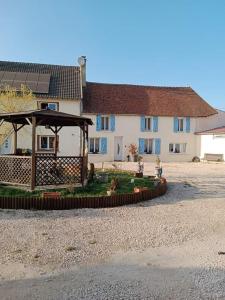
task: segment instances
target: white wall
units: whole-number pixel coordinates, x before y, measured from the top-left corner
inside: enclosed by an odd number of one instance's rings
[[[58,155],[61,156],[71,155],[71,156],[75,155],[79,155],[80,151],[80,128],[76,127],[63,127],[59,133],[59,150]],[[55,100],[48,101],[51,102],[59,102],[59,111],[67,113],[76,115],[80,115],[80,101],[72,100],[63,100],[59,101]],[[31,126],[26,126],[18,132],[18,148],[31,149]],[[37,135],[54,135],[51,131],[39,126],[37,129]],[[41,100],[44,102],[46,100]]]
[[[205,153],[216,154],[223,154],[225,160],[225,134],[224,134],[219,138],[213,135],[201,135],[200,138],[201,144],[201,148],[200,157],[203,158]]]
[[[158,117],[158,132],[142,132],[140,129],[140,116],[122,115],[115,115],[115,132],[107,131],[96,131],[96,116],[89,114],[84,114],[83,116],[91,118],[94,124],[94,125],[89,127],[89,137],[107,137],[107,147],[108,149],[107,154],[89,154],[89,161],[93,162],[110,161],[114,161],[114,136],[123,136],[123,160],[126,160],[126,156],[128,155],[128,148],[131,143],[135,143],[138,147],[139,138],[161,138],[161,150],[160,159],[163,161],[191,161],[196,154],[196,141],[197,139],[195,133],[196,123],[195,119],[191,119],[191,129],[190,133],[183,132],[181,133],[173,133],[173,117]],[[179,153],[177,154],[173,153],[169,153],[169,143],[187,143],[187,152],[183,154]],[[144,161],[155,161],[157,155],[151,154],[144,154],[143,157]]]

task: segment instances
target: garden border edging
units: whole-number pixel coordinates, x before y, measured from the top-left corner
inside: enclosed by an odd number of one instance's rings
[[[143,201],[150,200],[157,197],[161,196],[165,194],[167,190],[167,182],[165,178],[161,178],[160,182],[157,185],[154,190],[145,190],[138,193],[122,194],[107,196],[85,197],[61,197],[57,199],[37,197],[0,197],[0,209],[26,209],[45,210],[66,210],[70,209],[93,208],[103,208],[120,206],[125,205],[134,204]]]

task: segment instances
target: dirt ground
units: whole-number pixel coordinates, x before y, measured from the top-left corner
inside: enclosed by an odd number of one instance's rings
[[[89,209],[65,211],[30,211],[0,210],[0,299],[186,299],[225,299],[225,255],[219,255],[218,252],[225,252],[225,164],[209,163],[169,163],[163,165],[164,174],[169,181],[169,190],[165,196],[135,205],[105,209]],[[145,172],[151,175],[154,171],[154,164],[145,164]],[[134,168],[134,164],[125,164],[123,168]]]

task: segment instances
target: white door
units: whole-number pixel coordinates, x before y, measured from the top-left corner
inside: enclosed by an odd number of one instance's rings
[[[114,137],[114,160],[117,161],[122,161],[123,157],[123,137]]]

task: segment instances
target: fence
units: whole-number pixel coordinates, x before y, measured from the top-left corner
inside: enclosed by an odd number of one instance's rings
[[[32,198],[20,197],[0,197],[0,208],[5,209],[26,209],[49,210],[64,210],[68,209],[91,208],[100,208],[120,206],[124,205],[133,204],[143,201],[149,200],[162,195],[166,193],[167,189],[167,184],[165,180],[164,180],[156,186],[154,190],[147,190],[137,193],[123,194],[110,196],[90,197],[75,197],[67,198],[67,197],[56,199],[30,197]]]
[[[65,184],[82,183],[82,179],[83,157],[73,157],[61,156],[57,157],[48,155],[44,156],[36,156],[36,186],[54,185]]]
[[[24,185],[29,185],[31,181],[31,157],[21,156],[14,156],[6,155],[4,156],[0,156],[0,182],[7,183],[19,184]]]

